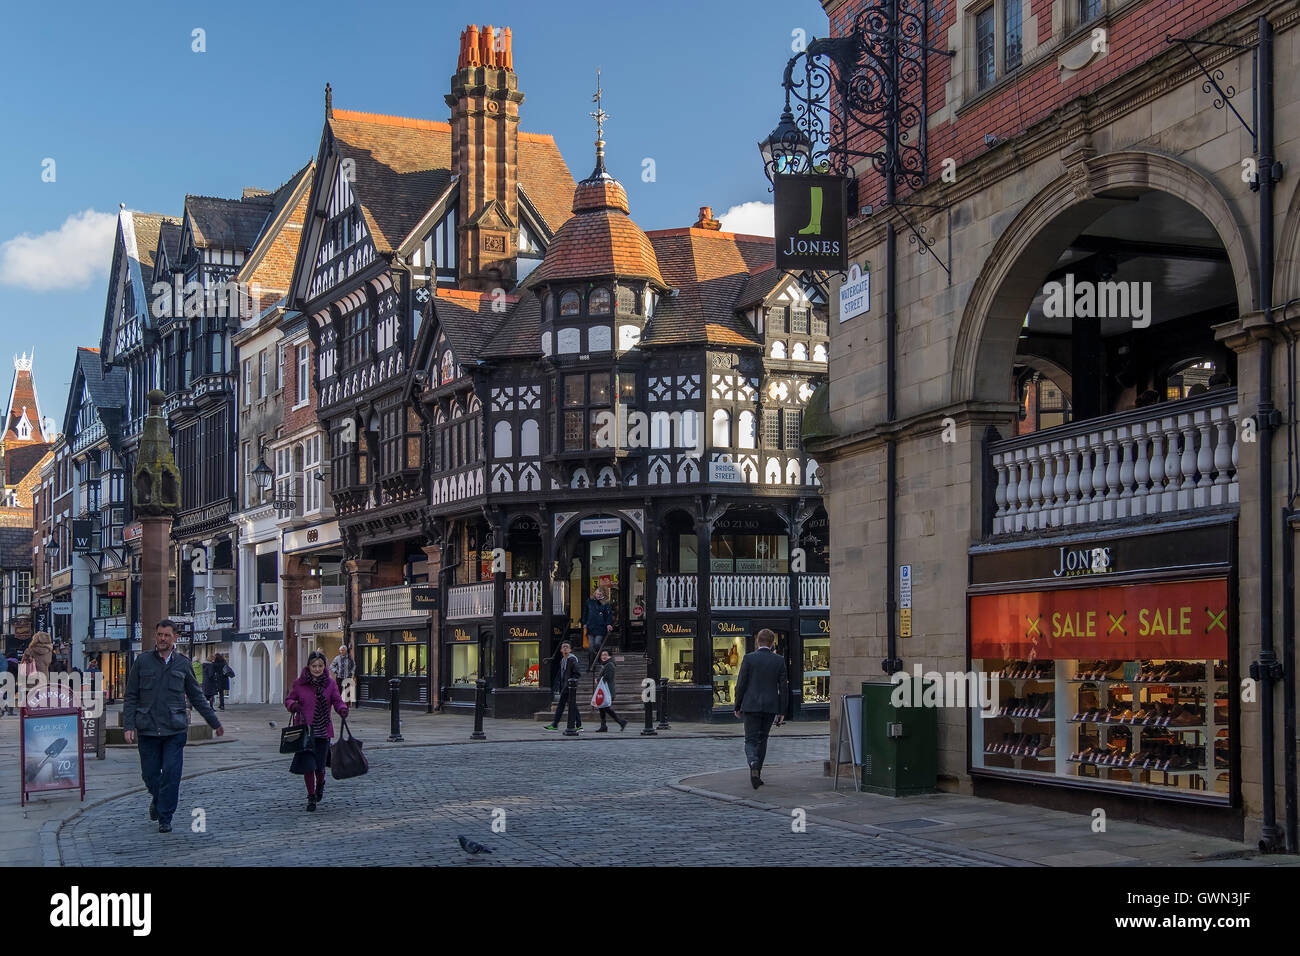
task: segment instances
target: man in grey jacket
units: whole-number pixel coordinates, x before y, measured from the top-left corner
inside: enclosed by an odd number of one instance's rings
[[[783,723],[788,704],[788,677],[785,659],[774,652],[775,633],[769,629],[761,629],[756,636],[757,650],[746,654],[741,663],[734,694],[736,716],[744,719],[746,756],[750,768],[751,784],[755,790],[762,785],[761,772],[766,753],[768,736],[774,720],[778,727]]]
[[[138,742],[142,776],[151,795],[149,818],[158,821],[159,833],[171,832],[173,815],[177,809],[183,764],[183,752],[188,733],[187,699],[220,737],[225,733],[218,717],[204,696],[188,659],[174,650],[176,636],[174,623],[165,618],[156,625],[154,649],[137,657],[128,674],[124,703],[125,740],[128,744]]]

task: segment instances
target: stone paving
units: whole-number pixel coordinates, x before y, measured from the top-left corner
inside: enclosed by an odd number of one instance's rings
[[[923,847],[892,835],[869,835],[820,824],[795,833],[790,814],[711,800],[669,788],[669,782],[702,767],[735,767],[734,774],[746,776],[737,738],[646,739],[617,732],[608,736],[455,746],[417,746],[378,750],[370,756],[371,773],[351,781],[328,781],[324,803],[309,815],[301,779],[286,772],[288,757],[254,766],[203,774],[184,782],[173,834],[160,835],[146,817],[147,798],[141,792],[107,800],[65,822],[57,836],[58,853],[64,865],[294,865],[323,849],[332,865],[877,865],[972,865],[988,861],[978,855]],[[772,764],[814,759],[825,755],[826,737],[774,739],[768,757]],[[461,834],[495,850],[473,858],[461,851],[456,838]],[[203,812],[204,832],[193,832],[194,810]],[[505,823],[505,832],[492,832],[494,814]]]

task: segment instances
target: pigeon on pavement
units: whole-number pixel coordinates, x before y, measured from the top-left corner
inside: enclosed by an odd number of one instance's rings
[[[483,853],[491,854],[493,852],[492,848],[486,846],[471,840],[461,834],[458,838],[459,845],[464,851],[472,855],[477,855]]]

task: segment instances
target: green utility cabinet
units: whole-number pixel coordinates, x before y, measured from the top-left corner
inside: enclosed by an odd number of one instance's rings
[[[908,677],[913,706],[894,706],[893,696],[900,685],[876,682],[862,683],[862,743],[861,750],[863,791],[892,796],[901,796],[935,791],[937,787],[937,708],[920,706],[925,681]]]

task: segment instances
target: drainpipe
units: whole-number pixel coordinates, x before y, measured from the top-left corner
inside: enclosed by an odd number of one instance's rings
[[[1287,358],[1288,498],[1281,514],[1282,547],[1282,644],[1283,678],[1283,736],[1286,743],[1284,754],[1285,846],[1288,853],[1300,852],[1300,815],[1297,774],[1297,725],[1295,663],[1296,659],[1294,590],[1296,515],[1294,508],[1297,491],[1295,482],[1296,454],[1296,339],[1286,327],[1288,310],[1300,299],[1292,299],[1283,306],[1281,318],[1283,333],[1288,339]]]
[[[1282,665],[1275,655],[1273,633],[1273,494],[1271,445],[1277,413],[1272,401],[1273,262],[1274,258],[1273,215],[1273,29],[1265,15],[1258,18],[1259,94],[1259,158],[1258,167],[1260,235],[1259,290],[1266,326],[1266,336],[1260,341],[1258,425],[1259,433],[1260,648],[1258,661],[1251,666],[1251,676],[1259,682],[1261,715],[1262,781],[1262,824],[1259,846],[1264,853],[1282,848],[1276,817],[1275,764],[1274,682],[1281,677]],[[1295,747],[1294,738],[1286,742],[1289,750]]]
[[[897,350],[897,300],[896,296],[897,262],[896,232],[892,218],[892,207],[896,199],[895,168],[898,153],[897,100],[899,66],[896,42],[891,42],[890,70],[892,74],[887,150],[891,160],[886,170],[885,183],[885,203],[891,210],[891,218],[886,227],[886,285],[885,296],[886,330],[886,419],[891,426],[897,418],[896,354]],[[892,431],[886,438],[886,564],[887,658],[881,665],[887,675],[903,669],[903,663],[898,654],[897,607],[894,586],[896,574],[896,484],[897,450],[896,439]],[[891,32],[898,29],[898,9],[896,0],[889,0],[889,20]]]

